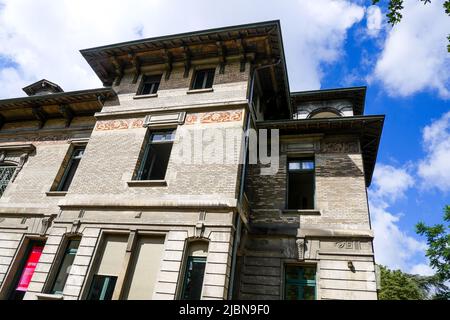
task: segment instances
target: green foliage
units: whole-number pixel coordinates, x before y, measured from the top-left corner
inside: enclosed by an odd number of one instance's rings
[[[441,299],[446,300],[450,299],[450,293],[449,289],[441,279],[435,275],[431,276],[424,276],[407,274],[399,270],[391,270],[384,266],[380,266],[381,276],[381,289],[379,293],[379,300],[418,300]]]
[[[401,12],[403,8],[403,0],[388,0],[388,11],[386,15],[388,19],[388,22],[393,26],[401,21],[402,17],[403,17],[401,13]],[[443,4],[446,14],[450,16],[450,0],[446,0]],[[449,53],[450,51],[450,34],[447,38],[449,42],[449,43],[447,47]],[[431,3],[431,0],[419,0],[425,4]],[[372,0],[372,4],[374,5],[380,2],[380,0]]]
[[[450,209],[450,205],[447,205],[444,209],[444,220],[447,224],[447,227],[443,224],[439,224],[432,226],[426,226],[422,221],[416,225],[416,232],[420,235],[425,236],[428,248],[426,251],[426,255],[430,261],[430,266],[434,269],[439,280],[444,281],[450,281]]]
[[[422,300],[426,298],[426,293],[420,285],[416,282],[414,278],[409,275],[398,270],[393,271],[384,266],[380,266],[381,276],[381,289],[379,293],[379,300]]]

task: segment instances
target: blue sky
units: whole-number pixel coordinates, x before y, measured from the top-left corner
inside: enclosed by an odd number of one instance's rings
[[[22,96],[21,88],[42,78],[58,83],[67,91],[102,86],[99,81],[79,53],[80,49],[135,39],[253,22],[280,19],[282,27],[291,91],[367,85],[366,114],[386,114],[386,120],[373,183],[369,192],[373,225],[376,235],[375,245],[377,262],[409,272],[430,273],[424,254],[424,242],[414,234],[414,225],[420,220],[430,223],[441,222],[443,205],[450,204],[450,55],[446,51],[446,35],[450,29],[450,17],[445,15],[441,0],[425,6],[418,0],[405,0],[404,20],[392,29],[385,20],[385,7],[371,6],[371,1],[301,0],[255,1],[229,0],[221,2],[201,0],[132,0],[125,2],[117,0],[43,0],[38,2],[30,0],[0,0],[0,98]]]

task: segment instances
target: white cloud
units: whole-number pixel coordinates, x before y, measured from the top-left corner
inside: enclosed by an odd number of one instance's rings
[[[400,229],[398,225],[400,217],[388,211],[390,208],[383,208],[383,207],[371,202],[372,226],[375,232],[374,245],[376,261],[379,264],[385,265],[392,269],[400,269],[406,272],[410,271],[410,265],[414,262],[418,255],[422,255],[426,249],[426,244],[417,240]]]
[[[447,112],[439,119],[423,129],[423,142],[425,150],[428,152],[426,158],[419,162],[418,174],[423,180],[423,186],[426,188],[436,188],[443,192],[450,192],[450,112]]]
[[[403,168],[396,168],[392,166],[388,165],[378,164],[374,173],[373,178],[373,185],[371,194],[376,200],[391,203],[395,202],[398,199],[404,197],[407,190],[414,185],[414,180],[412,176],[408,173],[407,169]]]
[[[378,264],[385,265],[393,269],[399,269],[408,272],[417,259],[424,260],[423,254],[426,248],[426,244],[417,240],[399,228],[399,222],[402,215],[393,213],[390,207],[398,200],[404,197],[406,193],[414,184],[414,180],[406,168],[397,168],[388,165],[378,164],[375,170],[372,186],[369,190],[370,209],[372,220],[372,226],[375,233],[374,245],[376,260]]]
[[[381,10],[378,6],[372,5],[367,8],[366,15],[367,13],[366,21],[367,33],[371,36],[377,36],[379,33],[382,27],[382,23],[383,19],[382,15]]]
[[[364,15],[364,8],[349,1],[323,0],[282,1],[272,2],[230,0],[225,2],[215,2],[204,0],[185,1],[177,0],[168,1],[154,0],[131,0],[126,2],[118,0],[44,0],[40,1],[24,0],[0,0],[4,4],[0,8],[0,56],[5,56],[17,63],[16,72],[12,78],[8,78],[5,70],[0,79],[8,87],[0,86],[0,98],[22,95],[21,87],[34,81],[44,78],[59,84],[66,90],[71,90],[101,86],[100,82],[80,54],[78,50],[90,47],[137,39],[141,37],[149,37],[268,20],[281,19],[285,47],[289,69],[292,90],[319,89],[322,75],[321,64],[337,61],[343,52],[343,45],[349,28],[360,21]]]
[[[368,79],[375,79],[381,81],[391,96],[408,96],[424,90],[436,90],[441,97],[450,98],[449,82],[450,78],[450,57],[447,51],[447,35],[450,28],[450,20],[443,10],[442,1],[433,1],[426,5],[416,0],[404,0],[403,20],[389,31],[383,50],[378,60],[373,75]]]
[[[415,265],[410,269],[409,273],[412,274],[416,274],[424,276],[429,276],[434,275],[435,272],[434,271],[428,264],[424,264],[422,263],[420,264]]]

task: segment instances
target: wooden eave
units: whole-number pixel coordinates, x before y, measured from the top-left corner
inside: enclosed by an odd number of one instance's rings
[[[291,114],[289,95],[289,85],[286,68],[280,25],[279,21],[268,21],[259,23],[228,27],[139,40],[82,50],[80,52],[103,83],[109,86],[115,82],[119,84],[125,70],[134,70],[137,75],[143,66],[156,65],[164,65],[165,69],[170,71],[174,63],[181,63],[188,67],[192,61],[216,58],[221,65],[226,64],[226,59],[231,56],[240,57],[241,63],[249,61],[256,65],[270,64],[281,60],[282,62],[273,68],[274,76],[280,92],[284,100],[283,105],[288,107]]]
[[[81,116],[92,116],[101,110],[105,100],[116,96],[116,93],[110,88],[95,89],[67,92],[17,98],[0,100],[0,126],[7,122],[36,121],[44,122],[49,119],[65,118],[69,123],[72,117]]]

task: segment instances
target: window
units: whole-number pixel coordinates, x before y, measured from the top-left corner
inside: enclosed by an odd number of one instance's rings
[[[80,243],[80,239],[72,239],[68,241],[68,242],[62,259],[53,285],[50,293],[55,294],[62,294],[74,260]]]
[[[166,173],[171,152],[175,134],[175,131],[164,131],[162,132],[154,132],[150,134],[147,144],[145,147],[140,167],[136,176],[136,180],[164,180]]]
[[[186,300],[200,300],[202,291],[204,274],[205,272],[207,251],[208,251],[208,242],[201,242],[197,241],[189,244],[188,256],[186,262],[186,267],[184,277],[183,287],[181,297],[181,299]]]
[[[27,290],[30,283],[35,270],[38,263],[42,254],[46,242],[40,241],[31,241],[28,245],[24,257],[25,258],[21,264],[19,270],[22,270],[17,272],[13,281],[12,291],[9,298],[11,300],[22,300]]]
[[[72,181],[80,162],[80,161],[84,154],[85,148],[85,146],[81,146],[83,147],[78,147],[74,148],[70,159],[67,167],[66,168],[62,178],[57,188],[57,191],[68,191],[70,185]]]
[[[13,176],[16,169],[16,165],[9,165],[5,164],[1,166],[0,167],[0,199],[3,194],[10,181]]]
[[[201,89],[212,88],[214,79],[215,69],[206,69],[202,70],[198,70],[195,72],[194,79],[192,87],[192,89]]]
[[[285,271],[285,300],[316,300],[316,271],[315,267],[297,266],[286,266]]]
[[[147,76],[143,76],[142,84],[140,89],[137,95],[141,95],[156,94],[159,88],[160,83],[162,75],[149,75]]]
[[[314,159],[297,159],[297,160],[288,160],[288,209],[314,209],[314,198],[315,180],[314,176],[315,166]]]
[[[97,261],[96,271],[93,276],[89,291],[87,297],[88,300],[111,300],[112,298],[116,283],[122,267],[125,255],[128,240],[126,235],[106,235]]]
[[[109,276],[95,275],[92,284],[87,300],[111,300],[113,295],[114,290],[117,279],[117,276]]]

